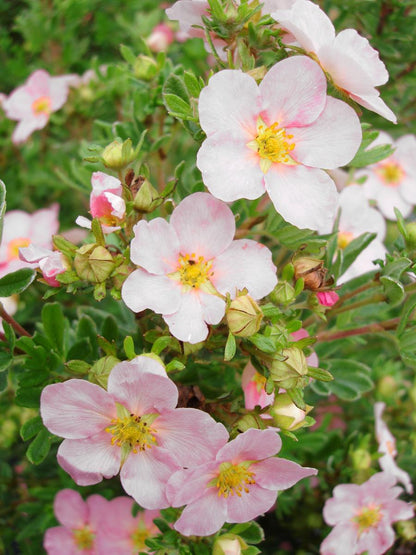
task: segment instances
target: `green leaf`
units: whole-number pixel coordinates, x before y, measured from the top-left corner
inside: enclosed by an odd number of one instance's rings
[[[169,112],[176,114],[179,116],[188,116],[192,115],[192,109],[190,105],[185,101],[179,97],[175,95],[171,94],[164,94],[163,98],[166,106]]]
[[[8,297],[15,294],[19,294],[23,292],[34,280],[36,276],[36,272],[29,268],[24,268],[6,275],[0,279],[0,297]]]
[[[189,106],[189,97],[187,89],[183,80],[178,76],[174,74],[171,74],[166,81],[163,88],[163,95],[170,95],[179,97],[181,99]]]
[[[331,373],[326,370],[320,368],[308,366],[308,376],[309,376],[314,379],[325,382],[332,381],[334,378]]]
[[[304,400],[303,391],[301,388],[291,388],[286,391],[289,396],[293,402],[299,409],[304,410],[306,409],[306,405]]]
[[[12,353],[8,352],[4,352],[0,351],[0,372],[2,372],[6,370],[10,365],[13,359]]]
[[[131,65],[134,65],[136,61],[137,57],[129,47],[125,45],[121,44],[120,47],[120,52],[125,61]]]
[[[383,286],[383,290],[387,298],[387,302],[393,306],[397,305],[403,301],[405,295],[405,291],[403,286],[400,282],[393,278],[388,276],[381,276],[380,281]]]
[[[229,332],[224,352],[224,361],[228,361],[232,360],[235,355],[236,351],[236,341],[234,335],[230,332]]]
[[[6,188],[4,182],[0,180],[0,243],[2,238],[3,226],[4,216],[6,208]]]
[[[190,96],[194,98],[198,98],[202,87],[200,82],[194,74],[190,72],[186,71],[184,73],[184,81]]]
[[[177,359],[172,359],[166,366],[166,372],[168,373],[174,371],[180,371],[184,369],[186,367],[185,366],[182,362]]]
[[[400,318],[400,322],[397,328],[397,335],[399,336],[403,333],[410,318],[413,312],[416,307],[416,293],[406,299],[401,312]]]
[[[14,331],[12,327],[7,322],[3,320],[2,325],[3,323],[3,327],[4,333],[8,342],[8,347],[11,353],[14,349],[15,348],[16,336]]]
[[[35,438],[29,446],[27,450],[26,455],[28,459],[31,463],[36,465],[41,463],[45,458],[49,452],[51,444],[51,437],[47,429],[43,428],[44,429],[40,430]]]
[[[20,430],[20,435],[23,441],[27,441],[36,435],[43,427],[42,419],[39,415],[25,422],[22,426]]]
[[[124,339],[123,346],[125,353],[129,360],[131,360],[136,357],[134,342],[131,336],[128,336]]]
[[[31,408],[39,408],[40,401],[40,397],[43,387],[34,387],[19,387],[16,393],[15,402],[16,405]]]
[[[393,153],[395,149],[390,145],[379,145],[372,148],[368,150],[363,149],[361,144],[360,148],[353,159],[348,165],[355,168],[361,168],[380,161],[388,157]]]
[[[251,544],[255,544],[259,543],[264,540],[264,532],[260,525],[256,522],[252,521],[245,523],[237,524],[230,529],[230,533],[238,535],[246,542]]]
[[[64,339],[65,321],[61,306],[59,303],[47,303],[42,310],[42,321],[45,334],[58,353],[63,354],[64,350]]]
[[[341,276],[351,265],[355,260],[360,253],[373,241],[376,236],[376,233],[371,233],[367,232],[352,240],[343,250],[343,258],[340,271]]]
[[[364,364],[353,360],[339,359],[331,359],[328,363],[328,370],[333,376],[334,380],[329,382],[312,382],[311,387],[315,392],[321,395],[329,395],[332,393],[341,399],[348,401],[353,401],[359,399],[362,394],[373,389],[374,384],[370,376],[370,368]]]
[[[268,354],[272,354],[276,352],[276,346],[274,340],[271,339],[260,334],[256,334],[247,339],[252,343],[260,350]]]
[[[406,257],[399,257],[387,263],[384,267],[381,272],[382,275],[392,277],[390,278],[400,279],[403,273],[412,265],[412,261]]]

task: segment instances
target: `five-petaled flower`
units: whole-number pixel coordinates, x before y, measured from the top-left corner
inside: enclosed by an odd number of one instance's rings
[[[255,199],[267,191],[277,211],[289,222],[301,228],[308,228],[325,232],[330,231],[337,205],[338,195],[333,181],[323,169],[331,169],[349,163],[361,143],[361,130],[358,118],[353,109],[345,103],[326,95],[327,85],[325,75],[317,63],[305,56],[295,56],[279,62],[272,67],[258,86],[251,76],[238,70],[224,70],[214,75],[200,94],[199,105],[200,123],[207,136],[198,153],[197,166],[201,170],[204,183],[213,195],[224,201],[232,201],[242,198]]]

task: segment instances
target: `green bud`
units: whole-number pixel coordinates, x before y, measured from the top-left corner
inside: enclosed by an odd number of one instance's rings
[[[285,360],[281,360],[281,356],[273,358],[270,368],[270,377],[278,386],[285,389],[289,389],[297,387],[302,387],[304,383],[304,376],[306,376],[308,372],[308,367],[305,355],[301,349],[294,347],[293,347],[282,350],[282,356],[286,357]]]
[[[284,281],[278,283],[270,295],[271,300],[276,304],[282,304],[286,305],[293,301],[295,297],[295,291],[293,287],[288,282]]]
[[[115,170],[121,170],[130,164],[136,158],[136,153],[133,148],[131,138],[123,142],[119,139],[116,139],[104,149],[101,155],[102,161],[106,167]]]
[[[405,230],[406,234],[405,239],[406,245],[409,249],[414,250],[416,249],[416,222],[410,222],[405,224]]]
[[[146,81],[150,81],[154,78],[158,71],[158,65],[156,61],[152,58],[143,54],[138,56],[134,64],[133,69],[134,76],[138,79]]]
[[[114,261],[109,251],[102,246],[98,246],[95,244],[89,244],[81,247],[77,250],[74,260],[74,267],[79,277],[84,280],[94,283],[100,283],[106,280],[110,275],[114,269]]]
[[[351,453],[351,457],[352,463],[354,469],[359,471],[364,470],[368,470],[371,466],[372,462],[371,455],[366,449],[359,448]]]
[[[88,380],[93,383],[97,384],[106,389],[109,375],[114,366],[120,362],[120,360],[113,356],[109,355],[98,360],[91,368],[88,375]]]
[[[312,408],[313,407],[307,405],[307,409],[303,410],[297,407],[287,393],[279,393],[275,398],[273,405],[269,410],[269,414],[273,417],[274,424],[281,429],[293,431],[302,427],[305,422],[305,417]]]
[[[264,420],[260,415],[253,412],[245,415],[238,420],[234,427],[240,432],[244,432],[252,428],[257,429],[266,429],[267,425]]]
[[[232,334],[241,337],[250,337],[259,331],[263,317],[263,313],[257,303],[248,295],[241,295],[232,301],[226,311],[226,317],[228,326]]]
[[[231,533],[227,533],[218,537],[215,541],[213,547],[212,555],[241,555],[243,549],[247,548],[247,545],[242,538],[236,535]]]
[[[136,210],[140,212],[149,213],[159,206],[162,200],[158,192],[146,178],[135,196],[133,205]]]

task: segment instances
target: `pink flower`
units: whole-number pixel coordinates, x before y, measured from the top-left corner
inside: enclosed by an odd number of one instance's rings
[[[141,267],[134,271],[123,284],[122,297],[127,306],[137,313],[148,308],[162,315],[172,334],[180,340],[195,343],[202,341],[208,336],[208,324],[218,324],[225,314],[225,296],[228,292],[233,299],[238,291],[246,288],[249,295],[254,299],[259,299],[271,292],[277,282],[276,269],[271,259],[271,251],[253,240],[232,240],[235,232],[235,222],[233,214],[226,205],[206,193],[194,193],[183,200],[174,210],[169,223],[158,217],[149,222],[141,221],[134,227],[135,238],[131,242],[131,261]]]
[[[102,229],[104,233],[110,233],[120,229],[120,225],[124,219],[126,210],[126,205],[122,195],[122,186],[120,181],[114,177],[101,172],[94,172],[91,179],[92,189],[90,197],[90,212],[93,218],[98,218],[102,225]],[[83,228],[91,229],[91,221],[80,215],[75,222]]]
[[[79,492],[69,489],[65,489],[58,492],[55,498],[54,505],[55,516],[61,525],[47,530],[44,537],[44,547],[48,555],[93,555],[97,553],[96,535],[100,528],[100,520],[108,513],[109,502],[100,495],[92,495],[84,502]],[[98,552],[102,555],[112,555],[111,550],[105,549]]]
[[[174,33],[172,29],[165,23],[160,24],[155,26],[150,35],[147,39],[147,44],[150,49],[155,52],[163,52],[167,50],[169,46],[174,40]]]
[[[36,264],[30,264],[19,259],[19,249],[33,244],[46,249],[52,248],[52,236],[57,233],[59,226],[58,216],[59,208],[59,204],[54,204],[49,208],[39,210],[31,214],[18,210],[14,210],[6,213],[4,219],[3,235],[0,247],[0,277],[24,267],[36,267]]]
[[[393,487],[395,483],[395,478],[383,472],[374,475],[366,482],[360,485],[352,484],[343,484],[335,487],[332,498],[326,501],[323,511],[324,520],[328,524],[335,527],[321,545],[321,555],[352,555],[366,552],[370,555],[380,555],[386,552],[394,542],[395,534],[391,524],[396,521],[410,519],[413,515],[412,505],[396,499],[402,490],[398,487]]]
[[[383,455],[378,461],[382,470],[386,473],[388,473],[395,477],[397,481],[401,482],[404,486],[407,493],[412,494],[413,492],[413,488],[409,474],[398,467],[394,459],[397,455],[396,444],[396,440],[389,430],[385,423],[382,419],[382,415],[385,408],[385,403],[379,402],[374,405],[376,435],[379,446],[378,452]]]
[[[354,239],[366,232],[376,233],[377,237],[363,250],[353,263],[339,279],[340,284],[365,273],[376,269],[373,261],[380,258],[384,260],[387,251],[383,244],[383,240],[386,232],[386,224],[384,219],[378,211],[370,206],[367,199],[362,186],[358,185],[349,185],[341,191],[339,199],[341,212],[338,225],[338,247],[343,250]]]
[[[52,77],[44,70],[36,70],[28,79],[25,84],[14,90],[2,104],[7,118],[19,121],[12,135],[12,141],[16,144],[25,142],[32,132],[38,129],[45,127],[49,119],[51,113],[60,109],[65,103],[68,97],[69,87],[77,76],[68,75],[57,77]]]
[[[53,287],[58,287],[61,285],[56,278],[56,276],[64,272],[69,268],[62,253],[58,251],[53,251],[31,244],[27,247],[19,248],[19,255],[20,259],[31,264],[37,263],[43,275],[43,277],[48,284]]]
[[[214,421],[208,414],[197,409],[185,408],[175,409],[179,394],[175,385],[167,376],[163,366],[153,358],[143,355],[132,360],[117,364],[110,373],[108,381],[108,391],[85,380],[73,379],[46,387],[41,394],[41,414],[44,424],[52,433],[65,438],[58,450],[58,463],[81,485],[93,484],[116,475],[121,467],[120,478],[125,491],[143,507],[151,509],[166,508],[168,504],[165,494],[165,484],[173,472],[182,466],[201,464],[210,458],[217,449],[227,441],[228,434],[223,425]]]
[[[303,478],[318,473],[315,469],[302,467],[291,461],[274,457],[281,447],[280,437],[272,429],[264,430],[250,429],[223,446],[211,460],[197,467],[177,471],[170,479],[167,486],[167,496],[172,506],[177,507],[187,505],[173,528],[186,536],[192,535],[205,536],[218,532],[225,522],[240,523],[252,520],[272,507],[276,499],[277,491],[287,489]]]
[[[277,211],[289,222],[299,227],[329,232],[336,212],[338,195],[332,179],[321,168],[332,169],[349,162],[356,152],[361,142],[361,128],[355,112],[345,102],[326,96],[326,78],[318,64],[305,56],[296,56],[279,62],[270,69],[259,86],[252,77],[238,70],[224,70],[214,75],[201,93],[199,101],[200,123],[207,136],[198,153],[197,164],[202,173],[204,183],[213,195],[225,201],[232,201],[242,198],[255,199],[267,191]]]
[[[354,29],[345,29],[335,36],[335,29],[329,17],[314,3],[307,0],[297,0],[290,9],[278,10],[272,14],[282,28],[290,32],[306,52],[311,54],[318,59],[320,65],[331,77],[335,85],[362,106],[379,114],[392,122],[396,122],[396,117],[380,97],[380,93],[375,87],[386,83],[388,79],[388,73],[376,50],[371,47],[367,39],[361,36]]]
[[[320,291],[315,293],[317,294],[316,295],[320,304],[324,306],[330,307],[334,305],[339,299],[339,295],[334,291]]]
[[[109,502],[107,510],[100,522],[100,527],[96,542],[97,548],[97,554],[106,553],[113,555],[135,555],[139,552],[149,552],[149,548],[145,545],[145,540],[160,533],[158,528],[152,520],[160,516],[159,510],[146,510],[138,512],[134,518],[132,514],[133,504],[133,499],[126,497],[117,497]]]
[[[406,135],[395,141],[385,132],[380,132],[376,140],[371,143],[370,148],[383,144],[391,144],[395,149],[394,153],[387,158],[356,173],[356,178],[367,177],[363,187],[367,198],[375,200],[379,209],[385,217],[391,220],[397,220],[394,209],[398,208],[404,217],[408,216],[416,202],[416,139],[414,135]]]

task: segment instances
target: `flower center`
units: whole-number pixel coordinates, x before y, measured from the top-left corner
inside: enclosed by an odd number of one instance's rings
[[[382,518],[382,514],[380,510],[380,505],[371,504],[359,510],[355,517],[354,516],[352,520],[358,525],[358,530],[359,534],[360,534],[372,527],[375,527]]]
[[[43,115],[41,114],[49,115],[51,112],[51,100],[48,96],[43,96],[33,101],[32,105],[32,109],[35,115]]]
[[[234,464],[226,462],[220,464],[219,470],[220,470],[215,484],[218,489],[218,496],[226,498],[230,495],[232,496],[235,494],[240,497],[243,491],[249,494],[249,488],[248,486],[256,483],[254,479],[255,473],[249,471],[244,463]]]
[[[256,388],[259,393],[265,390],[266,381],[267,381],[265,377],[258,372],[256,371],[252,379],[256,386]]]
[[[150,537],[150,535],[147,529],[139,528],[133,532],[131,536],[131,539],[133,543],[135,551],[147,551],[148,549],[147,545],[145,544],[145,540]]]
[[[274,123],[268,128],[263,120],[259,117],[257,124],[257,136],[254,141],[250,141],[246,146],[258,153],[260,159],[260,166],[264,174],[270,169],[272,163],[295,164],[294,160],[291,158],[290,153],[295,147],[295,143],[289,143],[288,140],[292,139],[293,135],[287,134],[285,128],[279,128],[278,122]]]
[[[8,261],[19,258],[19,248],[21,248],[29,246],[31,242],[31,239],[27,238],[20,237],[18,238],[13,239],[8,243],[7,250],[7,257]]]
[[[77,530],[73,530],[74,541],[76,545],[79,550],[87,550],[93,548],[94,540],[94,534],[88,527],[81,529]]]
[[[395,162],[391,161],[390,162],[380,163],[376,171],[384,183],[392,187],[398,186],[401,182],[405,174],[403,170],[399,164]]]
[[[337,241],[338,243],[338,248],[343,249],[348,246],[350,242],[354,239],[354,235],[350,232],[339,232]]]
[[[180,255],[179,260],[179,266],[178,270],[179,274],[179,278],[182,284],[193,288],[197,288],[208,281],[213,272],[211,271],[212,263],[211,261],[207,261],[201,256],[197,257],[194,253],[190,255]]]
[[[148,449],[157,444],[155,434],[157,433],[155,429],[149,425],[155,420],[155,415],[136,416],[131,414],[120,418],[116,418],[111,421],[112,425],[107,427],[105,431],[112,434],[111,444],[121,447],[126,446],[131,448],[134,453]]]

